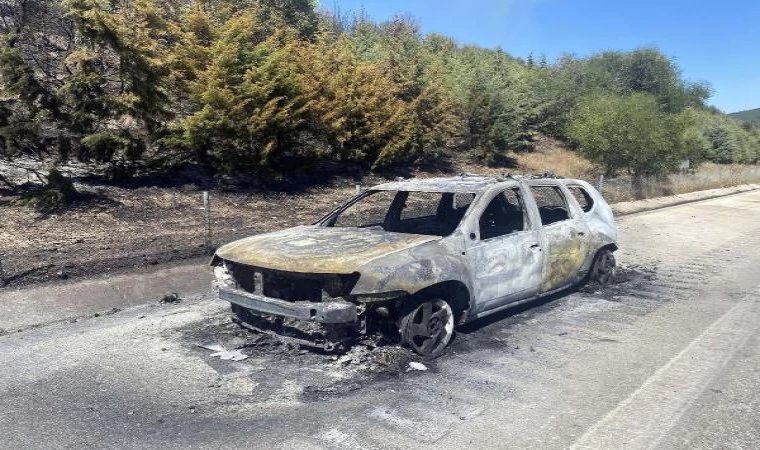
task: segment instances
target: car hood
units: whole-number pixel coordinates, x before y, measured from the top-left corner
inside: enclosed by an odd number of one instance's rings
[[[232,242],[219,248],[216,253],[219,258],[246,265],[283,271],[307,273],[328,273],[349,274],[357,271],[359,267],[374,259],[428,242],[442,238],[435,236],[394,233],[363,228],[354,228],[310,226],[301,226],[280,231],[258,235]]]

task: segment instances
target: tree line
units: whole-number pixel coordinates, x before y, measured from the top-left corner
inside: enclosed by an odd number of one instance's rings
[[[322,160],[348,161],[374,168],[433,160],[450,151],[472,152],[485,164],[497,164],[507,150],[529,152],[538,133],[558,137],[612,174],[651,175],[674,169],[680,160],[752,163],[760,161],[760,132],[706,105],[710,86],[686,81],[674,61],[654,48],[604,52],[586,57],[564,56],[549,64],[544,58],[517,58],[504,51],[459,44],[443,34],[422,34],[415,21],[401,15],[380,23],[363,15],[320,10],[312,0],[0,0],[0,154],[7,162],[23,156],[92,161],[107,165],[113,176],[128,176],[138,162],[166,168],[194,162],[221,172],[290,173]]]

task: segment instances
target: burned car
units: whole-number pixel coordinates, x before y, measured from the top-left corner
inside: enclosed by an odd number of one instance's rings
[[[485,177],[464,175],[452,178],[415,179],[384,183],[362,192],[314,224],[248,237],[220,247],[212,260],[218,298],[229,303],[241,324],[254,330],[277,334],[300,344],[331,350],[342,347],[360,334],[380,332],[394,336],[423,356],[438,356],[451,341],[456,326],[523,302],[560,291],[590,278],[606,284],[615,269],[616,229],[611,209],[596,189],[584,181],[546,177]]]

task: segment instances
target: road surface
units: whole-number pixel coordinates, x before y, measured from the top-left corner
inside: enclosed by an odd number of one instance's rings
[[[748,193],[628,216],[619,220],[621,283],[603,289],[588,287],[495,316],[460,331],[448,355],[427,363],[428,371],[406,371],[405,360],[396,369],[367,374],[368,359],[346,360],[263,345],[244,349],[251,357],[242,361],[221,360],[197,344],[220,344],[230,349],[251,339],[230,323],[226,307],[201,294],[175,305],[143,305],[112,314],[27,329],[0,337],[0,448],[324,448],[328,449],[437,448],[760,448],[760,192]]]

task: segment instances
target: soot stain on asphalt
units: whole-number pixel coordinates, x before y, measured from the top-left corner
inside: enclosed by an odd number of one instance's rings
[[[269,399],[273,392],[283,388],[287,384],[300,390],[299,398],[306,402],[319,401],[352,395],[363,389],[382,383],[398,381],[408,377],[424,376],[429,371],[436,372],[436,361],[424,360],[410,350],[372,337],[361,339],[342,354],[334,354],[287,343],[267,334],[253,332],[240,326],[227,314],[220,314],[187,325],[177,330],[180,342],[188,352],[203,359],[206,363],[222,376],[240,372],[242,367],[250,369],[246,375],[256,382],[258,391],[265,390],[270,392],[255,392],[256,399]],[[236,362],[210,357],[213,352],[198,346],[218,345],[227,350],[239,350],[249,358]],[[421,362],[428,371],[410,370],[410,362]]]
[[[637,292],[647,287],[651,286],[657,275],[657,268],[653,266],[621,266],[617,268],[612,282],[606,285],[599,285],[598,283],[590,282],[579,288],[577,292],[593,295],[611,301],[615,301],[617,296],[626,295],[631,295],[635,296]]]
[[[510,308],[467,324],[459,328],[457,336],[449,351],[465,353],[482,349],[497,350],[509,353],[515,353],[521,349],[521,343],[508,330],[513,327],[524,324],[535,318],[564,305],[576,293],[588,297],[593,297],[615,302],[618,296],[625,295],[636,295],[636,292],[652,284],[657,272],[656,267],[636,266],[621,266],[617,268],[613,281],[606,285],[590,282],[578,287],[569,289]]]

